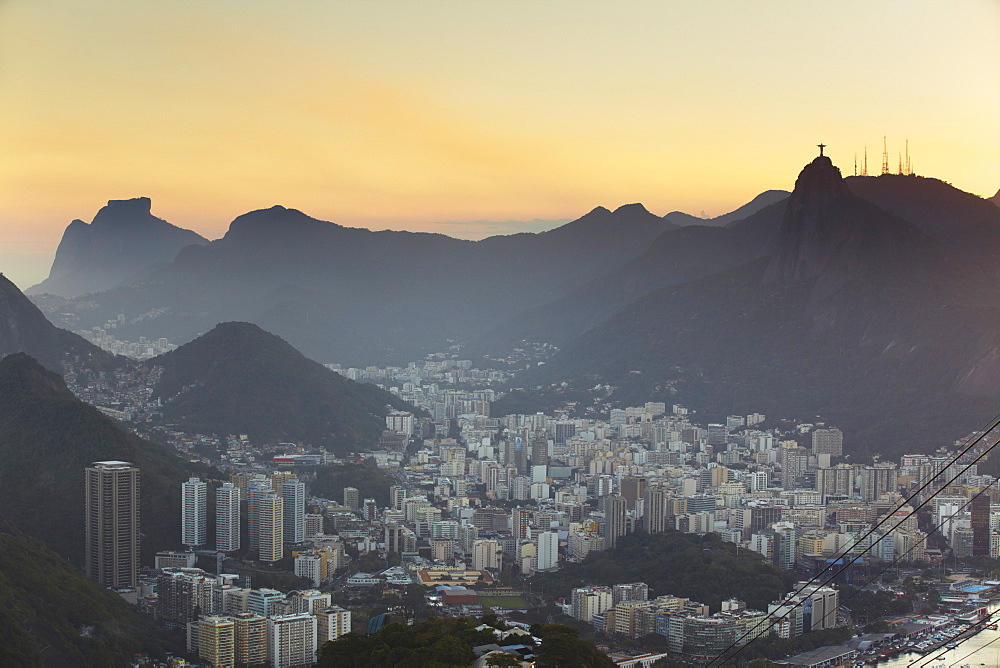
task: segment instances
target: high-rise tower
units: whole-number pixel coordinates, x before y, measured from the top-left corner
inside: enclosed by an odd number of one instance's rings
[[[191,548],[203,546],[207,540],[207,483],[196,477],[192,477],[186,482],[182,483],[182,544]]]
[[[225,483],[216,491],[216,550],[223,552],[230,552],[239,550],[241,546],[240,517],[240,488],[230,483]]]
[[[267,494],[273,494],[273,489],[270,480],[264,479],[251,481],[248,485],[247,497],[248,517],[248,545],[251,549],[255,549],[259,547],[259,510],[261,501]]]
[[[115,588],[134,588],[137,584],[137,574],[139,558],[140,487],[140,470],[129,462],[119,461],[98,461],[85,469],[85,571],[90,578],[108,587]]]
[[[260,500],[258,506],[258,527],[257,536],[260,560],[272,562],[280,560],[283,556],[283,499],[276,494],[271,493],[263,496]]]
[[[611,494],[605,498],[605,541],[608,548],[610,549],[615,547],[619,538],[626,533],[627,528],[626,519],[627,500],[623,496],[616,494]]]
[[[284,542],[294,544],[305,542],[305,513],[306,491],[305,484],[297,480],[283,482],[281,495],[283,500],[283,512]]]

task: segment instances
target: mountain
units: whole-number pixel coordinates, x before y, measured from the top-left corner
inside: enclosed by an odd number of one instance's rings
[[[413,407],[374,385],[352,381],[307,358],[282,339],[250,323],[230,322],[221,324],[195,340],[148,362],[163,369],[161,379],[154,389],[154,396],[164,399],[163,417],[168,422],[181,425],[187,431],[225,435],[246,433],[256,442],[305,442],[334,448],[342,452],[373,447],[382,432],[387,405],[409,410]]]
[[[179,342],[189,341],[221,321],[249,321],[276,333],[313,358],[356,365],[390,361],[405,362],[496,326],[513,313],[550,301],[599,274],[613,270],[644,251],[655,237],[673,226],[635,204],[611,211],[600,206],[581,218],[553,230],[468,241],[432,234],[356,229],[314,219],[301,212],[278,206],[236,217],[225,236],[206,245],[184,247],[173,263],[145,275],[145,279],[82,298],[59,309],[71,313],[79,327],[97,326],[121,313],[150,316],[115,331],[121,338],[166,337]]]
[[[56,552],[82,566],[84,522],[84,468],[97,460],[122,460],[132,462],[141,469],[141,497],[142,563],[150,564],[156,551],[176,548],[180,538],[180,485],[191,475],[205,475],[205,469],[188,464],[171,451],[126,432],[91,406],[80,401],[67,389],[61,377],[47,370],[27,354],[17,353],[0,360],[0,517],[14,524],[25,533],[40,539]]]
[[[767,190],[757,195],[749,202],[728,213],[712,218],[700,218],[680,211],[676,211],[666,214],[663,219],[677,226],[700,226],[723,227],[733,222],[745,219],[763,209],[788,198],[789,192],[782,190]]]
[[[180,649],[164,644],[167,635],[151,618],[141,615],[119,595],[88,579],[75,567],[40,541],[27,535],[8,521],[0,518],[0,601],[5,602],[0,608],[0,664],[10,666],[127,666],[135,653],[163,655],[166,649]]]
[[[989,198],[988,199],[998,206],[1000,206],[1000,190],[998,190],[998,191],[993,197]]]
[[[995,273],[955,261],[947,246],[906,221],[853,194],[829,159],[821,156],[804,168],[785,207],[778,235],[766,257],[643,295],[564,347],[545,365],[524,374],[525,386],[567,381],[586,388],[602,381],[619,387],[613,397],[631,405],[658,395],[662,400],[684,403],[714,417],[755,411],[804,418],[820,415],[844,428],[853,450],[891,454],[948,443],[977,427],[994,413],[1000,375],[1000,290]]]
[[[645,252],[616,270],[591,280],[553,301],[518,314],[474,343],[475,350],[509,349],[523,339],[549,342],[560,346],[606,319],[632,301],[663,287],[680,284],[767,257],[773,248],[784,211],[786,199],[782,199],[740,221],[735,221],[724,227],[693,225],[666,231],[656,238]]]
[[[151,214],[151,199],[144,197],[125,200],[111,200],[99,211],[90,224],[78,219],[72,221],[65,231],[58,247],[48,278],[27,290],[29,294],[51,293],[65,297],[73,297],[110,288],[123,282],[150,265],[172,261],[180,249],[191,244],[204,244],[208,241],[196,233],[173,225]]]
[[[36,357],[46,368],[61,374],[63,369],[62,361],[68,354],[87,360],[89,366],[96,368],[108,368],[114,365],[113,357],[77,335],[52,325],[35,305],[8,279],[0,273],[0,359],[13,353],[24,352]]]
[[[844,181],[852,193],[873,203],[892,214],[902,217],[925,233],[947,243],[952,244],[971,235],[981,234],[984,229],[1000,229],[1000,210],[990,201],[963,191],[941,180],[926,177],[886,174],[875,177],[869,176],[849,177]]]

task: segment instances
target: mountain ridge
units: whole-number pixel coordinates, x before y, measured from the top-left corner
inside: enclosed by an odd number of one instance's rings
[[[15,353],[27,353],[38,359],[46,368],[60,374],[63,370],[62,363],[68,354],[84,360],[91,366],[98,368],[109,368],[115,364],[113,357],[74,333],[55,327],[36,306],[8,279],[0,272],[0,359]]]
[[[976,428],[992,414],[1000,366],[989,362],[997,357],[1000,310],[982,310],[982,300],[1000,304],[1000,295],[991,275],[950,261],[946,247],[909,223],[850,193],[833,165],[824,159],[806,166],[787,205],[769,261],[757,260],[644,295],[568,344],[544,365],[523,374],[526,387],[566,381],[582,388],[605,382],[619,387],[612,398],[627,406],[652,398],[683,403],[715,417],[757,411],[795,417],[822,415],[840,424],[855,442],[854,452],[899,453],[903,448],[945,443]]]
[[[556,298],[586,278],[611,270],[643,251],[658,234],[673,227],[639,206],[622,206],[614,212],[599,207],[575,221],[546,232],[489,238],[476,242],[423,233],[377,232],[320,221],[296,210],[277,206],[240,215],[222,238],[205,245],[184,247],[170,265],[145,275],[145,282],[120,285],[61,308],[72,310],[82,326],[97,326],[124,310],[160,313],[159,318],[119,327],[119,337],[164,336],[179,342],[188,341],[220,321],[249,321],[267,327],[311,357],[350,364],[410,360],[487,329],[506,318],[505,314]],[[463,310],[459,317],[440,317],[441,295]]]
[[[745,219],[763,209],[787,198],[790,192],[782,190],[772,189],[761,192],[745,204],[727,213],[711,218],[701,218],[679,211],[674,211],[663,216],[663,219],[678,226],[700,226],[723,227],[733,222]]]

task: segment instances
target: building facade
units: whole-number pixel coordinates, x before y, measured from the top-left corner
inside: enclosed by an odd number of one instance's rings
[[[110,588],[136,588],[139,561],[140,509],[140,470],[129,462],[117,461],[99,461],[85,469],[85,573],[92,579]]]

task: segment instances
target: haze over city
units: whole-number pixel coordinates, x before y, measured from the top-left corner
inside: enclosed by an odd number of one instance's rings
[[[1000,5],[989,0],[940,2],[740,3],[406,2],[346,3],[208,2],[141,3],[14,0],[0,7],[1,86],[0,117],[0,262],[22,289],[45,277],[62,229],[75,217],[89,221],[106,200],[150,196],[154,214],[213,239],[221,236],[234,216],[278,203],[345,225],[436,232],[468,238],[554,227],[599,205],[614,207],[639,200],[659,216],[675,210],[712,217],[732,210],[763,190],[788,186],[811,145],[823,141],[837,164],[848,173],[867,145],[869,166],[879,167],[885,135],[893,171],[908,139],[916,173],[937,175],[968,191],[988,197],[997,190],[995,118],[1000,117]]]

